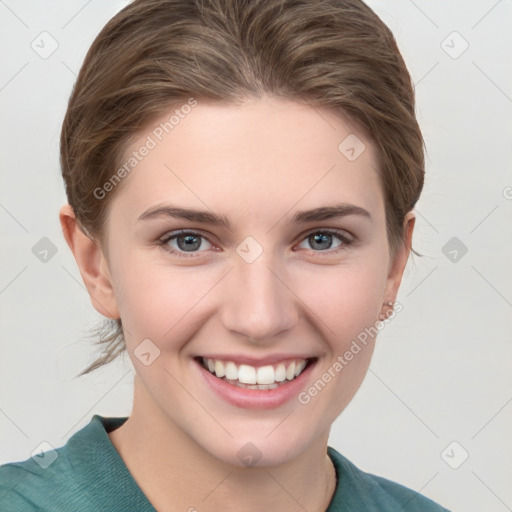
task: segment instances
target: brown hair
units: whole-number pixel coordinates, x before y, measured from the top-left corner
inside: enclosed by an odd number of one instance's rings
[[[186,103],[191,97],[235,104],[266,95],[328,108],[345,116],[362,127],[375,144],[380,158],[380,176],[385,198],[387,230],[390,249],[393,253],[403,242],[402,226],[405,214],[413,208],[419,197],[424,181],[424,143],[415,115],[414,91],[410,76],[390,30],[366,4],[359,0],[135,0],[110,20],[93,42],[85,58],[70,98],[61,133],[61,165],[68,200],[82,229],[93,239],[102,240],[108,204],[115,190],[102,199],[93,193],[110,179],[121,164],[126,146],[145,126],[177,105]],[[105,347],[100,357],[79,375],[85,374],[115,359],[125,348],[121,319],[109,320],[97,332],[100,344]]]

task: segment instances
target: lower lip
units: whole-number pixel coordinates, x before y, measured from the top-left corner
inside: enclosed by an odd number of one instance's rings
[[[316,360],[307,366],[305,370],[297,377],[291,381],[287,381],[276,388],[268,390],[263,390],[243,388],[233,385],[217,377],[204,368],[198,361],[195,361],[204,379],[219,396],[228,402],[235,406],[243,408],[250,408],[269,409],[278,407],[282,405],[298,395],[303,388],[309,376],[312,369],[316,365]]]

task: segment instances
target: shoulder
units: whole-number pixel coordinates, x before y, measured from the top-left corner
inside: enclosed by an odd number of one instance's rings
[[[12,512],[24,512],[54,510],[59,510],[66,505],[67,500],[73,493],[78,491],[71,477],[72,473],[66,458],[62,453],[64,449],[60,448],[34,456],[40,458],[42,465],[33,458],[18,462],[9,463],[0,466],[0,510],[8,510]],[[51,465],[46,467],[45,459],[50,460],[55,458]]]
[[[87,425],[72,436],[64,446],[36,454],[24,461],[7,463],[0,466],[0,511],[19,512],[37,512],[74,510],[79,511],[100,511],[94,504],[89,491],[97,484],[98,470],[108,458],[108,450],[105,450],[105,424],[120,423],[127,418],[105,418],[95,415]]]
[[[362,471],[345,457],[331,447],[328,447],[328,453],[336,469],[338,480],[337,488],[328,512],[333,512],[355,510],[373,510],[381,512],[395,512],[399,510],[403,512],[450,512],[433,501],[417,492],[393,481]]]

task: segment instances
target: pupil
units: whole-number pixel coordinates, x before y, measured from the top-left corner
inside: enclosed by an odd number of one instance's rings
[[[316,248],[326,249],[330,248],[331,243],[330,242],[329,237],[333,236],[332,235],[326,234],[316,234],[312,236],[314,243],[318,243],[323,244],[321,243],[327,244],[327,247],[318,247]]]

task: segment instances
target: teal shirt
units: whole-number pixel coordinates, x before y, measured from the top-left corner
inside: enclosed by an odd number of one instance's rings
[[[32,458],[19,462],[10,463],[0,466],[0,512],[156,512],[133,478],[108,436],[108,432],[116,429],[126,421],[126,417],[110,418],[94,415],[89,423],[70,438],[64,446],[35,456],[38,462]],[[330,446],[327,452],[333,462],[337,476],[336,490],[327,512],[448,512],[444,508],[418,493],[391,481],[362,471]]]

